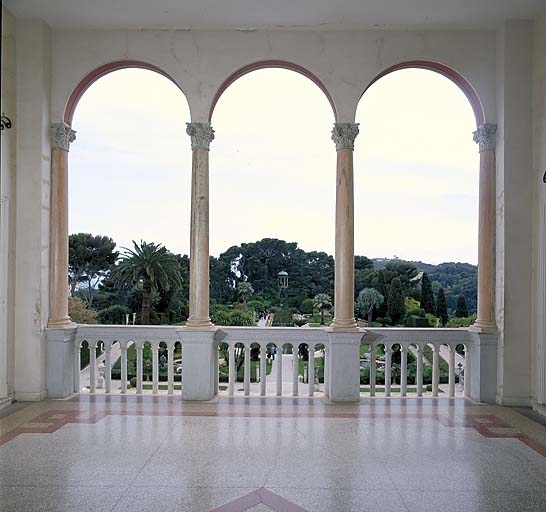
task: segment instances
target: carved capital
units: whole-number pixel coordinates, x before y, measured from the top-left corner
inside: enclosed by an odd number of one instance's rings
[[[496,143],[496,137],[497,125],[489,123],[482,123],[478,128],[473,134],[473,141],[479,144],[479,151],[495,149]]]
[[[192,149],[199,148],[208,150],[211,142],[214,138],[214,131],[209,123],[193,122],[191,123],[186,123],[187,127],[186,132],[191,138],[191,143]]]
[[[354,149],[354,143],[355,139],[359,132],[358,123],[335,123],[332,132],[332,140],[335,142],[337,150],[344,149]]]
[[[52,146],[69,152],[69,147],[72,142],[76,139],[76,132],[68,124],[64,122],[60,122],[51,125],[51,136]]]

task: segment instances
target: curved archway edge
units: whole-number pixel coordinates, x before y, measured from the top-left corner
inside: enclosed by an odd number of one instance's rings
[[[78,84],[74,89],[69,98],[66,104],[64,111],[63,119],[67,124],[71,124],[75,110],[79,101],[87,89],[96,81],[102,77],[112,72],[123,69],[134,68],[146,69],[158,73],[167,78],[172,82],[183,92],[173,78],[160,68],[152,64],[143,61],[133,60],[121,60],[112,62],[102,65],[88,73]]]
[[[221,96],[228,87],[238,79],[247,74],[260,69],[273,68],[279,68],[294,71],[308,78],[318,86],[327,98],[332,108],[334,117],[337,121],[337,114],[334,101],[330,93],[322,81],[314,74],[302,66],[287,61],[279,60],[265,60],[249,64],[241,68],[233,73],[221,84],[212,101],[209,113],[209,121],[211,121],[214,110],[217,103]]]
[[[362,94],[361,98],[369,88],[373,84],[383,77],[395,71],[413,68],[424,69],[436,72],[444,76],[449,79],[458,86],[467,98],[473,110],[477,126],[485,122],[485,116],[482,103],[476,91],[469,81],[459,73],[448,66],[434,61],[418,60],[414,60],[396,64],[384,70],[370,82]]]

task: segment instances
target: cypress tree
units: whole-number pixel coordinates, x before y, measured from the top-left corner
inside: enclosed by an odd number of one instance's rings
[[[421,308],[427,313],[434,314],[435,308],[434,297],[432,287],[430,281],[426,272],[424,272],[422,277],[421,294]]]
[[[439,288],[436,304],[437,306],[436,312],[436,316],[440,318],[442,326],[445,326],[448,320],[448,316],[446,300],[445,295],[443,288]]]
[[[402,291],[401,282],[399,278],[393,278],[391,282],[390,291],[389,291],[387,308],[388,310],[388,314],[392,320],[394,325],[397,323],[405,312],[404,299]]]
[[[455,316],[459,318],[464,318],[469,316],[468,313],[468,309],[464,295],[459,295],[457,299],[457,303]]]

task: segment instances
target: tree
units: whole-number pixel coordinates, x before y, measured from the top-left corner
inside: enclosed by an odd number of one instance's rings
[[[384,297],[379,291],[374,288],[365,288],[359,292],[357,304],[360,310],[365,312],[368,316],[368,325],[371,325],[372,321],[372,315],[374,307],[381,305],[384,301]]]
[[[314,300],[309,298],[303,300],[300,306],[300,309],[301,313],[306,314],[312,314],[314,309]]]
[[[74,323],[83,324],[94,324],[96,321],[96,311],[88,307],[84,301],[77,297],[68,297],[68,308],[69,316]]]
[[[440,288],[438,292],[437,301],[436,315],[440,320],[444,327],[448,320],[448,316],[446,300],[444,290],[443,288]]]
[[[244,281],[239,283],[237,289],[239,297],[242,298],[243,302],[246,306],[247,299],[254,294],[254,290],[250,282],[246,281]]]
[[[435,310],[434,297],[432,287],[430,281],[426,272],[423,272],[421,284],[421,308],[425,310],[426,313],[434,314]]]
[[[160,244],[148,243],[141,241],[139,245],[133,240],[134,249],[123,248],[124,252],[118,264],[114,267],[112,272],[114,281],[120,287],[129,284],[134,287],[142,286],[141,324],[149,325],[151,305],[150,303],[152,290],[159,287],[165,290],[180,287],[182,283],[178,261],[175,256]]]
[[[456,308],[455,317],[460,318],[464,318],[468,317],[468,309],[464,295],[459,295],[457,299],[457,304]]]
[[[388,313],[394,324],[398,323],[405,311],[404,300],[400,278],[396,277],[392,279],[389,294],[387,307]]]
[[[107,273],[118,257],[118,253],[114,251],[116,244],[111,238],[99,235],[95,236],[87,233],[79,233],[70,235],[69,240],[69,262],[68,273],[70,288],[70,293],[73,297],[79,283],[87,283],[87,292],[85,296],[85,300],[89,306],[92,304],[93,296],[92,292],[98,283]]]
[[[324,310],[332,308],[332,303],[331,298],[328,294],[324,293],[318,293],[314,298],[314,303],[316,308],[320,310],[321,314],[321,325],[324,325]]]

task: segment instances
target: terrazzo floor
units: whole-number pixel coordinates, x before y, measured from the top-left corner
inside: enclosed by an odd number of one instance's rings
[[[251,512],[414,511],[546,511],[546,427],[516,409],[478,405],[463,399],[362,399],[361,404],[331,405],[318,398],[223,398],[207,403],[184,403],[179,396],[99,396],[79,395],[68,400],[18,404],[0,415],[0,511],[148,511]]]

